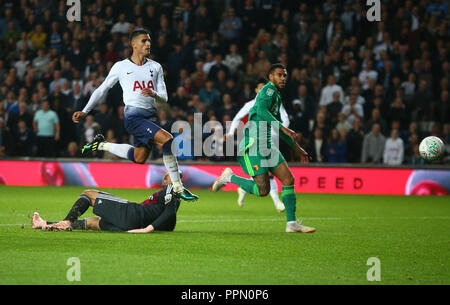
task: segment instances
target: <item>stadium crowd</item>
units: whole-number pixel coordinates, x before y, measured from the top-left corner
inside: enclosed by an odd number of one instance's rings
[[[448,4],[439,0],[397,0],[381,1],[381,22],[371,22],[365,17],[368,9],[362,1],[264,0],[159,0],[112,0],[82,1],[80,22],[68,22],[66,15],[68,7],[65,0],[0,0],[0,156],[80,157],[80,146],[92,140],[96,133],[101,131],[109,142],[127,143],[132,140],[123,127],[123,104],[120,84],[111,89],[105,101],[80,124],[71,122],[72,113],[83,108],[92,93],[101,83],[114,63],[130,56],[128,33],[141,26],[151,32],[152,44],[151,58],[163,64],[170,103],[159,106],[158,114],[161,126],[169,132],[174,121],[183,120],[193,124],[195,113],[203,113],[203,122],[214,120],[223,123],[230,121],[244,103],[254,98],[254,87],[258,80],[265,76],[271,63],[280,62],[288,68],[288,84],[282,93],[284,105],[289,115],[290,128],[298,132],[300,145],[310,153],[314,162],[332,162],[402,164],[419,164],[425,161],[418,156],[418,145],[425,136],[434,135],[444,140],[448,151],[450,140],[450,115],[449,92],[450,68],[449,54],[450,46]],[[280,143],[286,160],[295,161],[295,157]],[[94,152],[89,157],[114,158],[109,153]],[[208,160],[212,158],[184,155],[179,158]],[[157,160],[162,154],[156,147],[150,157]],[[215,156],[213,160],[235,160],[231,157]],[[175,131],[174,137],[186,135]]]

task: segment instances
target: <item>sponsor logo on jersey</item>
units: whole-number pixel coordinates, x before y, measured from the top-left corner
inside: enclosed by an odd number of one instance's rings
[[[139,89],[141,90],[146,88],[150,88],[150,89],[154,90],[154,85],[152,81],[153,80],[149,80],[146,85],[145,81],[140,81],[142,82],[136,81],[134,83],[133,91],[137,90],[135,89]]]

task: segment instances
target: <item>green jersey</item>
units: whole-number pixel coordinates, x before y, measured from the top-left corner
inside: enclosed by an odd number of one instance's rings
[[[258,94],[254,105],[249,112],[249,122],[254,121],[258,130],[257,138],[260,139],[264,136],[266,138],[268,145],[271,145],[271,129],[275,128],[278,130],[280,138],[290,146],[294,144],[291,138],[289,137],[280,130],[282,126],[280,111],[281,104],[282,102],[280,93],[277,87],[271,82],[269,82],[262,87]],[[266,122],[267,124],[266,132],[263,134],[259,134],[260,122]]]

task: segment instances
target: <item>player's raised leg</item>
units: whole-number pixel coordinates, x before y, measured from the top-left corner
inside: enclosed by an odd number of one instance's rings
[[[91,142],[85,145],[82,149],[82,154],[89,151],[95,151],[99,150],[103,151],[107,151],[119,157],[124,159],[128,159],[131,161],[136,162],[135,155],[135,147],[129,144],[119,144],[107,142],[102,134],[97,134]]]
[[[162,146],[163,154],[163,161],[172,182],[174,188],[174,192],[178,194],[183,200],[190,201],[198,199],[198,196],[193,194],[183,186],[180,175],[177,158],[172,151],[173,136],[162,128],[155,134],[154,138],[154,142]]]
[[[248,179],[235,175],[230,168],[225,168],[221,175],[216,180],[212,186],[212,190],[216,192],[220,190],[227,184],[231,182],[235,184],[242,189],[247,193],[254,194],[258,196],[264,196],[268,195],[270,190],[270,185],[268,173],[264,173],[253,177],[253,179]]]
[[[282,200],[285,206],[287,223],[286,226],[286,232],[290,232],[309,233],[315,232],[315,228],[304,226],[296,221],[296,195],[294,189],[294,177],[291,172],[286,162],[283,162],[276,167],[272,172],[281,182],[283,184],[282,191]]]

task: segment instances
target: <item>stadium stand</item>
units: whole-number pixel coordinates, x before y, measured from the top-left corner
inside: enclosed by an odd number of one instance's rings
[[[253,88],[257,80],[265,75],[271,63],[281,62],[288,68],[289,80],[283,94],[283,103],[290,116],[291,128],[300,134],[301,144],[318,162],[389,163],[396,151],[403,151],[401,159],[404,164],[417,164],[425,161],[418,157],[418,146],[422,138],[429,135],[439,136],[445,142],[448,152],[450,143],[450,112],[449,89],[450,69],[449,52],[450,48],[448,3],[437,0],[397,0],[381,1],[381,22],[369,22],[366,17],[367,8],[362,1],[238,0],[233,1],[205,0],[112,0],[82,1],[81,22],[68,22],[66,18],[67,6],[65,0],[14,1],[0,0],[0,157],[38,156],[44,153],[56,157],[79,156],[76,150],[100,131],[112,142],[122,143],[129,142],[130,138],[123,126],[123,110],[120,85],[116,85],[109,93],[105,103],[93,111],[83,124],[74,124],[71,120],[72,113],[83,108],[95,88],[99,86],[114,62],[129,56],[128,33],[141,26],[151,31],[152,45],[151,57],[163,65],[170,103],[159,107],[160,124],[170,132],[171,124],[177,120],[193,121],[193,113],[203,112],[203,121],[216,120],[224,124],[234,116],[242,105],[253,97]],[[52,121],[45,128],[59,127],[49,131],[52,139],[43,141],[34,120],[43,121],[48,116]],[[42,103],[50,103],[51,112],[58,116],[42,115]],[[281,149],[288,161],[296,160],[282,144]],[[88,157],[113,158],[97,151]],[[150,158],[157,159],[162,154],[156,147]],[[215,157],[214,161],[233,160],[233,157]],[[183,159],[208,159],[185,155]],[[449,163],[448,154],[441,162]]]

